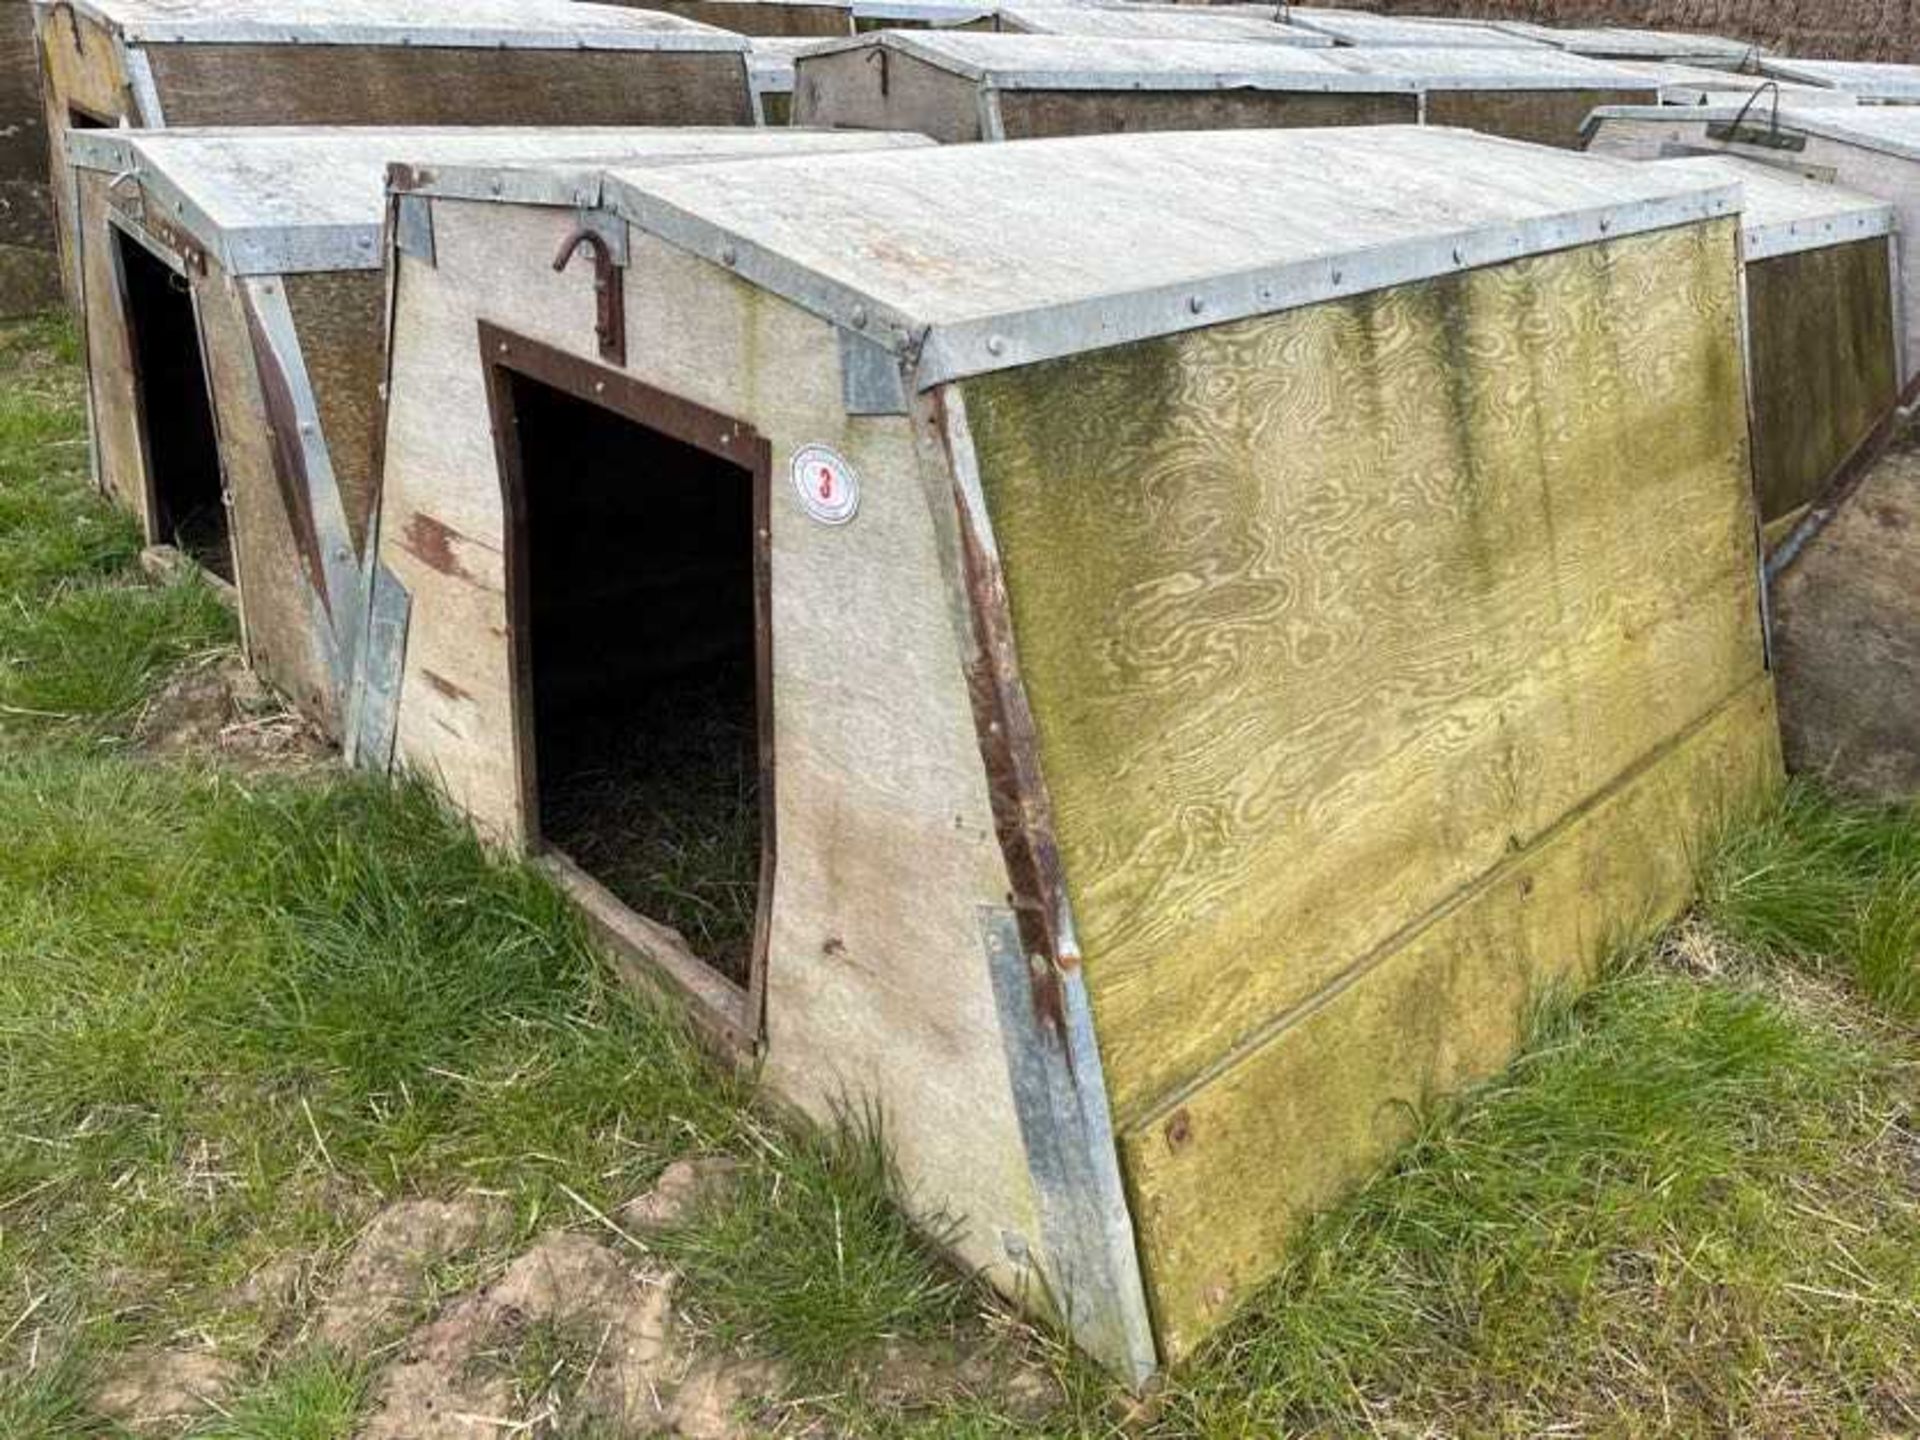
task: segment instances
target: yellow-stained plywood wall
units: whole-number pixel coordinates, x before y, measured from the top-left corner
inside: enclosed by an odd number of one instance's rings
[[[1685,851],[1720,801],[1775,770],[1771,687],[1764,670],[1739,327],[1736,224],[1726,221],[1660,232],[966,382],[967,405],[1001,554],[1165,1352],[1178,1356],[1277,1263],[1297,1213],[1378,1162],[1396,1132],[1392,1106],[1503,1061],[1528,979],[1576,971],[1610,931],[1670,910],[1684,890]],[[1647,818],[1643,867],[1606,859],[1602,813]],[[1285,1121],[1302,1106],[1318,1114],[1317,1131]]]

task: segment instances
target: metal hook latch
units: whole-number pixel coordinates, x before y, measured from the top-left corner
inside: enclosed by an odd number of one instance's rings
[[[588,247],[593,255],[596,301],[596,334],[600,358],[623,369],[626,364],[626,333],[623,279],[611,248],[605,237],[592,228],[583,226],[572,234],[562,245],[553,263],[555,272],[564,272],[582,246]]]

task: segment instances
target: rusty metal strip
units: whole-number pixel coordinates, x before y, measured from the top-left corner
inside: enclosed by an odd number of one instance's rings
[[[283,281],[277,277],[241,280],[240,289],[274,441],[276,474],[309,579],[321,597],[341,669],[336,672],[337,700],[344,704],[347,677],[352,668],[354,647],[362,627],[361,580],[357,557]]]
[[[1010,910],[984,906],[979,917],[1022,1138],[1041,1213],[1044,1278],[1061,1320],[1081,1348],[1136,1387],[1156,1371],[1157,1358],[1130,1214],[1126,1203],[1086,990],[1078,970],[1065,979],[1063,1028],[1057,1033],[1035,1024],[1029,1001],[1030,967],[1041,963],[1023,952],[1018,922]]]
[[[1156,1351],[1075,928],[1040,758],[1037,732],[1020,673],[1005,580],[979,477],[961,394],[950,385],[929,396],[934,426],[944,443],[957,515],[957,552],[970,626],[967,677],[996,830],[1009,877],[1011,906],[982,913],[984,938],[1023,1138],[1042,1209],[1043,1243],[1063,1317],[1080,1345],[1135,1384],[1157,1367]]]

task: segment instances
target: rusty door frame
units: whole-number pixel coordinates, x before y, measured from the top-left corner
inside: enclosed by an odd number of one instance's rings
[[[764,1033],[764,1010],[777,844],[772,663],[771,444],[753,426],[575,354],[482,321],[477,328],[504,512],[503,552],[516,794],[527,851],[547,858],[545,867],[613,944],[658,968],[701,1011],[711,1033],[728,1049],[745,1055],[758,1048]],[[530,578],[526,539],[527,485],[515,428],[512,376],[524,377],[744,469],[752,484],[755,669],[761,831],[758,891],[747,984],[741,987],[691,951],[675,934],[622,903],[556,847],[549,847],[541,834],[531,648]]]

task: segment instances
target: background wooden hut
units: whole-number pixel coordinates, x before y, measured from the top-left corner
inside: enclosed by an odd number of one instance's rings
[[[1559,27],[1519,21],[1488,22],[1503,32],[1573,53],[1599,59],[1668,61],[1725,69],[1751,68],[1766,54],[1761,47],[1742,41],[1698,33],[1610,26],[1592,27]]]
[[[1888,104],[1920,104],[1920,65],[1872,62],[1803,59],[1788,57],[1767,57],[1758,64],[1762,73],[1780,80],[1821,87],[1851,96],[1860,102]]]
[[[1330,37],[1262,15],[1225,12],[1223,7],[1195,5],[1153,7],[1062,3],[1058,0],[1044,2],[1003,4],[998,8],[996,29],[1012,33],[1146,40],[1161,39],[1288,44],[1310,48],[1333,48]]]
[[[1901,463],[1872,466],[1874,439],[1852,463],[1772,557],[1770,604],[1787,755],[1794,768],[1884,798],[1911,799],[1920,790],[1920,606],[1914,581],[1920,574],[1920,491],[1913,466]],[[1893,307],[1900,352],[1901,412],[1920,402],[1919,335],[1920,273],[1902,240],[1920,228],[1920,108],[1893,105],[1752,112],[1730,107],[1603,110],[1595,118],[1592,148],[1603,153],[1646,157],[1703,152],[1745,156],[1765,165],[1795,167],[1889,204],[1895,212],[1899,285]],[[1799,377],[1810,396],[1820,393],[1810,360]],[[1896,412],[1881,429],[1889,437],[1900,423]]]
[[[1799,169],[1893,206],[1900,235],[1920,234],[1920,106],[1777,107],[1759,104],[1688,107],[1605,107],[1590,118],[1588,148],[1591,153],[1630,158],[1652,159],[1690,153],[1727,154]],[[1904,385],[1920,370],[1920,267],[1902,254],[1895,314],[1899,325],[1900,371]]]
[[[1659,82],[1661,103],[1678,105],[1740,104],[1754,97],[1767,107],[1778,104],[1830,106],[1858,104],[1858,98],[1844,92],[1754,73],[1666,61],[1608,61],[1640,71]]]
[[[1887,203],[1777,167],[1717,156],[1663,162],[1709,183],[1739,184],[1743,191],[1743,250],[1756,483],[1761,519],[1776,542],[1831,488],[1854,453],[1887,422],[1899,396],[1894,212]]]
[[[1657,81],[1625,67],[1540,47],[1430,50],[1404,46],[1340,48],[1325,58],[1355,73],[1405,80],[1417,88],[1422,123],[1456,126],[1515,139],[1573,149],[1585,147],[1584,124],[1595,109],[1606,105],[1656,103],[1661,99]]]
[[[856,33],[883,29],[993,28],[999,0],[852,0]]]
[[[1293,6],[1287,11],[1290,23],[1324,34],[1342,46],[1375,48],[1390,47],[1440,48],[1530,48],[1538,43],[1493,26],[1458,20],[1394,16]]]
[[[1174,40],[1115,40],[1070,36],[995,34],[943,30],[869,34],[845,45],[826,44],[797,58],[794,118],[800,124],[919,131],[945,143],[1157,130],[1357,125],[1413,121],[1418,115],[1418,97],[1410,81],[1344,71],[1317,51],[1289,45],[1256,45]]]
[[[154,131],[75,131],[67,137],[83,217],[84,335],[99,477],[107,491],[140,518],[150,544],[179,546],[236,587],[246,655],[260,674],[330,732],[338,733],[361,597],[361,554],[378,464],[384,289],[380,244],[388,157],[436,165],[485,157],[501,163],[579,155],[661,162],[676,156],[750,156],[806,148],[866,148],[907,142],[883,135],[818,136],[747,129],[190,129]]]
[[[57,166],[68,129],[275,124],[344,125],[749,125],[753,117],[742,38],[657,12],[556,0],[36,0],[48,130]],[[62,186],[60,243],[74,297],[72,215]]]
[[[48,151],[31,9],[26,0],[0,0],[0,318],[26,314],[52,304],[59,296],[59,276],[48,167]]]
[[[610,360],[588,283],[540,262],[582,223],[574,197],[501,205],[497,175],[417,177],[399,203],[427,201],[434,246],[398,249],[377,585],[366,710],[394,727],[393,763],[432,777],[489,832],[535,850],[636,962],[673,976],[783,1093],[822,1116],[848,1100],[877,1102],[915,1202],[958,1220],[953,1246],[1010,1293],[1057,1301],[1081,1344],[1130,1377],[1186,1353],[1274,1269],[1302,1220],[1383,1161],[1424,1101],[1502,1065],[1541,986],[1578,979],[1608,943],[1686,903],[1694,851],[1722,804],[1770,785],[1778,767],[1771,681],[1764,666],[1739,332],[1737,192],[1685,176],[1430,127],[1129,136],[611,173],[595,221],[626,237],[624,354]],[[726,935],[644,883],[647,834],[608,846],[613,816],[750,795],[748,844],[721,850],[744,906]],[[712,712],[720,701],[735,743],[708,748]]]
[[[817,38],[833,38],[854,34],[852,0],[655,0],[646,7],[749,36],[797,36]],[[616,4],[623,0],[604,0]]]

